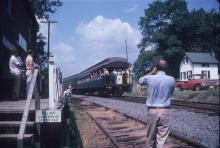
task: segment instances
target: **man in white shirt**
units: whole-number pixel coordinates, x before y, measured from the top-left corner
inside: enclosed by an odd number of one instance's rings
[[[18,54],[17,55],[17,51],[18,50],[14,49],[12,50],[12,54],[10,58],[9,63],[10,73],[12,74],[14,81],[13,94],[12,94],[14,99],[18,99],[20,96],[20,91],[21,75],[21,64],[17,58]]]

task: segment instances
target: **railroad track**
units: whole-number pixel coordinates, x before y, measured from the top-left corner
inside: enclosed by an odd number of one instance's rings
[[[220,113],[220,106],[219,104],[209,103],[195,102],[179,100],[171,100],[171,106],[176,107],[180,107],[185,109],[185,108],[189,109],[193,109],[193,111],[198,112],[203,112],[207,113],[211,115],[219,115]],[[113,97],[111,97],[109,98],[114,99],[124,101],[139,103],[145,104],[146,102],[146,98],[142,97],[132,97],[124,96],[119,98]]]
[[[94,121],[99,127],[109,138],[112,142],[116,148],[145,148],[147,139],[146,138],[147,129],[146,128],[146,124],[143,123],[135,119],[123,114],[108,108],[99,105],[88,101],[76,99],[77,103],[77,107],[87,113]],[[201,145],[196,144],[191,142],[192,141],[183,140],[179,137],[175,137],[174,135],[170,136],[169,136],[166,142],[164,147],[166,148],[175,147],[184,147],[189,148],[201,146]]]
[[[185,107],[198,109],[203,110],[211,111],[219,115],[220,112],[219,107],[220,107],[219,104],[210,103],[194,102],[187,101],[177,100],[172,100],[171,103],[171,105],[176,106],[181,106]]]

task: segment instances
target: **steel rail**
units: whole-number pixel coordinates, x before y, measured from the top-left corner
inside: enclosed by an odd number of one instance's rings
[[[178,140],[182,141],[182,142],[194,147],[200,147],[205,148],[206,146],[197,142],[193,141],[189,138],[175,133],[171,131],[170,133],[170,137],[172,137]],[[106,129],[101,125],[101,123],[94,118],[87,112],[86,113],[97,125],[109,138],[115,146],[115,147],[119,147],[119,145],[118,145],[116,140],[114,140],[114,139],[110,134],[109,136],[108,131],[104,130]],[[96,105],[101,106],[105,108],[109,109],[126,117],[132,120],[134,120],[143,124],[146,125],[147,123],[135,117],[133,117],[129,115],[123,113],[114,109],[109,108],[107,107],[94,102],[91,103],[94,103]]]

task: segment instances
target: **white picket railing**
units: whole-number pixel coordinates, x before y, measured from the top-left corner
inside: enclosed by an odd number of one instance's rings
[[[51,59],[50,57],[49,62],[49,109],[56,109],[57,104],[62,94],[62,84],[61,80],[62,81],[60,69],[56,67],[55,63],[52,57]]]

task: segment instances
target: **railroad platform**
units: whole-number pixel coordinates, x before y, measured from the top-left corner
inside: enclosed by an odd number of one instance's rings
[[[5,100],[0,100],[0,112],[23,112],[24,110],[25,105],[26,101],[26,99],[24,100],[25,99],[20,100],[4,99]],[[43,99],[40,99],[40,108],[43,109],[49,109],[49,99],[47,98]],[[34,111],[35,109],[35,102],[34,98],[31,102],[30,111]]]

